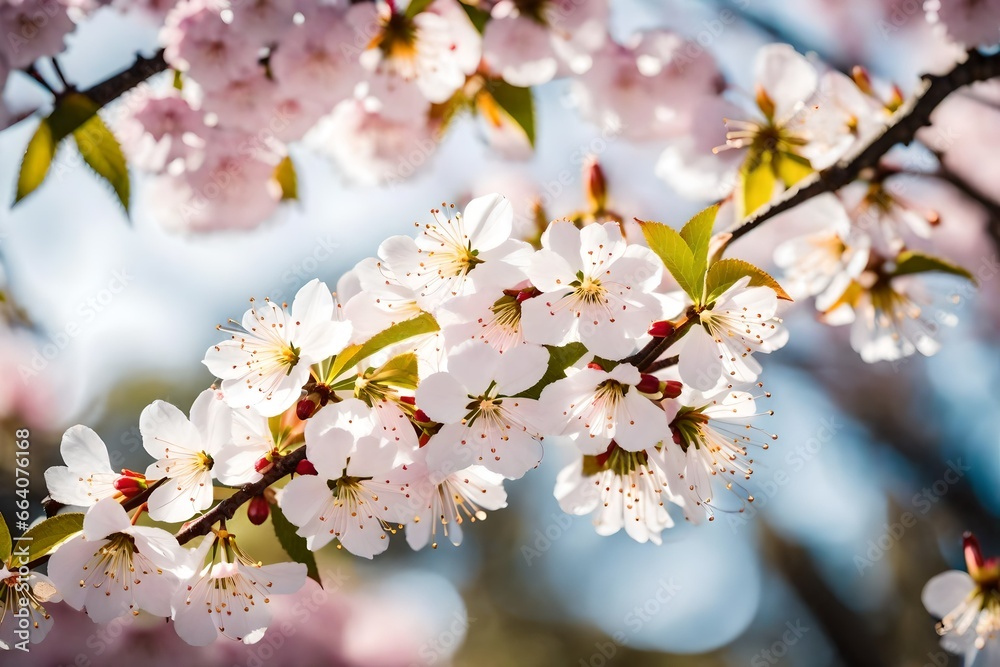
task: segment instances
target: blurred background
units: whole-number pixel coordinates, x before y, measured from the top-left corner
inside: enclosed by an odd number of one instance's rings
[[[943,653],[919,593],[931,575],[961,566],[961,533],[973,529],[989,552],[1000,555],[1000,319],[997,248],[988,231],[990,213],[949,184],[916,187],[910,197],[941,214],[936,250],[982,277],[937,356],[866,366],[849,347],[845,331],[819,325],[809,303],[788,311],[791,344],[766,360],[764,378],[775,414],[764,426],[780,440],[757,462],[752,510],[697,527],[681,524],[664,534],[664,545],[636,544],[623,534],[600,539],[587,519],[564,516],[552,495],[553,479],[570,454],[550,445],[540,469],[508,485],[509,507],[467,530],[464,545],[413,554],[399,535],[372,563],[329,548],[318,556],[326,588],[312,586],[282,603],[287,611],[255,647],[225,642],[203,650],[186,646],[166,624],[139,617],[100,627],[63,605],[54,605],[55,630],[29,654],[4,654],[3,665],[157,665],[369,665],[708,666],[959,665],[961,659]],[[408,232],[431,206],[494,191],[506,193],[527,225],[534,200],[541,198],[550,217],[566,215],[583,206],[580,173],[585,156],[596,153],[607,175],[613,207],[624,214],[679,225],[705,203],[685,200],[653,176],[661,145],[610,138],[579,118],[569,83],[558,80],[537,89],[538,139],[535,155],[522,163],[493,156],[474,123],[462,120],[416,177],[390,187],[348,186],[327,161],[293,144],[302,199],[257,231],[190,237],[166,232],[143,204],[143,180],[137,173],[131,221],[68,148],[40,192],[12,209],[0,205],[0,240],[10,326],[0,331],[0,512],[13,511],[13,431],[30,428],[32,496],[39,514],[45,467],[60,463],[58,444],[65,427],[84,422],[110,445],[113,467],[146,468],[137,425],[140,409],[156,398],[186,407],[212,379],[200,361],[220,321],[241,315],[250,296],[286,299],[315,275],[331,284],[389,235]],[[910,92],[922,72],[940,70],[954,60],[955,50],[929,28],[917,0],[722,1],[615,0],[611,30],[619,38],[648,27],[667,27],[707,45],[730,80],[750,86],[753,55],[761,44],[782,40],[842,69],[859,63]],[[66,77],[84,86],[100,81],[156,46],[156,29],[138,18],[100,9],[70,37],[62,63]],[[958,95],[938,113],[953,142],[954,164],[992,195],[1000,195],[1000,153],[1000,113]],[[37,122],[29,118],[0,134],[0,185],[12,194],[21,153]],[[275,542],[240,514],[231,528],[248,550],[264,561],[284,558]],[[766,259],[784,227],[778,220],[743,240],[733,254]],[[5,92],[9,105],[29,106],[44,99],[28,80],[13,79]],[[736,12],[739,21],[722,24],[722,11]]]

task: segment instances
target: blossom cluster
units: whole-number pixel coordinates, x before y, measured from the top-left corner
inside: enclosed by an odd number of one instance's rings
[[[559,475],[554,494],[568,514],[590,515],[599,535],[624,531],[636,541],[658,543],[677,515],[696,523],[727,511],[742,511],[753,498],[747,487],[756,457],[774,438],[751,423],[760,414],[759,356],[779,348],[787,338],[777,311],[785,292],[769,275],[747,263],[708,256],[716,209],[708,209],[678,231],[656,222],[643,223],[649,247],[627,242],[617,221],[579,227],[566,219],[549,223],[538,248],[512,238],[513,210],[507,198],[495,194],[473,199],[461,213],[451,206],[434,209],[412,236],[393,236],[339,280],[336,293],[317,279],[301,288],[290,305],[254,300],[242,317],[218,328],[226,336],[206,351],[204,363],[220,382],[199,395],[188,412],[158,400],[143,410],[138,425],[150,463],[144,471],[113,470],[101,437],[83,425],[68,429],[60,446],[65,465],[48,469],[45,476],[52,502],[84,509],[83,520],[49,556],[46,587],[99,622],[142,611],[172,619],[179,636],[199,646],[221,635],[253,643],[264,633],[271,596],[294,591],[307,576],[304,563],[261,564],[243,551],[216,506],[218,487],[229,486],[253,495],[245,507],[251,523],[259,525],[278,512],[310,551],[331,544],[366,559],[383,552],[400,529],[413,549],[461,542],[465,528],[508,504],[504,483],[537,468],[548,446],[565,449],[572,461]],[[51,622],[38,595],[27,600],[41,619],[31,639],[40,640]],[[145,513],[154,523],[185,524],[176,535],[138,522]],[[691,267],[679,270],[673,261],[678,254],[690,258]],[[181,545],[202,534],[208,534],[193,550]]]

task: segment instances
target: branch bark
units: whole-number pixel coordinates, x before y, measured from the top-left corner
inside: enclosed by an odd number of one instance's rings
[[[918,130],[930,124],[930,115],[951,92],[970,84],[1000,76],[1000,52],[987,55],[971,49],[965,59],[943,75],[925,75],[916,93],[895,113],[881,133],[837,163],[802,180],[777,200],[727,230],[732,235],[730,243],[745,235],[766,221],[820,194],[835,192],[853,181],[867,168],[875,167],[883,156],[897,144],[910,144]]]
[[[184,544],[198,536],[204,535],[210,532],[213,525],[223,519],[232,519],[237,509],[254,497],[262,493],[269,485],[294,472],[299,462],[305,459],[306,447],[302,446],[277,461],[273,468],[263,475],[262,479],[254,483],[244,485],[238,491],[228,498],[219,502],[216,506],[200,517],[184,526],[175,536],[180,544]]]
[[[169,66],[164,58],[164,51],[161,49],[150,58],[146,58],[140,54],[132,66],[93,86],[81,92],[102,107],[119,97],[142,82],[156,74],[167,70]]]

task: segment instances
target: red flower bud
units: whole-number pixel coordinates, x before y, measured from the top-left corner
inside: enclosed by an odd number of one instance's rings
[[[669,426],[672,434],[672,438],[674,443],[679,446],[683,444],[681,435],[679,430],[673,426]]]
[[[641,392],[647,394],[657,394],[660,390],[660,383],[659,379],[652,375],[648,374],[642,374],[639,382],[635,386],[636,389]]]
[[[595,362],[591,362],[587,364],[587,368],[592,369],[603,371],[603,367],[599,364]]]
[[[145,476],[144,474],[127,469],[122,469],[121,474],[126,477],[128,477],[145,480]]]
[[[319,475],[313,464],[307,459],[303,459],[297,464],[295,472],[300,475]]]
[[[533,287],[529,287],[518,292],[516,296],[516,300],[518,303],[522,303],[527,300],[528,300],[537,296],[541,293],[537,288]]]
[[[414,421],[424,424],[433,422],[423,410],[417,409],[414,413],[413,417]]]
[[[677,398],[682,391],[683,387],[682,383],[678,381],[670,380],[664,382],[661,387],[661,389],[664,398]]]
[[[273,468],[276,461],[279,456],[276,454],[270,454],[263,456],[255,462],[254,467],[256,471],[261,474],[265,474]]]
[[[420,447],[424,447],[428,443],[432,436],[428,432],[423,432],[420,436],[418,443]]]
[[[665,321],[658,321],[653,323],[648,330],[649,335],[659,338],[664,338],[669,336],[674,332],[675,328],[673,324],[669,321],[663,320]]]
[[[399,401],[408,405],[413,406],[415,405],[415,396],[400,396]]]
[[[984,560],[978,539],[970,532],[966,532],[963,536],[963,548],[966,561],[967,569],[971,575],[975,578],[976,574],[984,565]]]
[[[113,484],[114,488],[120,493],[127,498],[131,498],[136,496],[143,492],[147,487],[145,479],[141,479],[129,476],[123,476],[116,479]]]
[[[247,506],[247,514],[248,518],[253,525],[261,525],[267,520],[270,512],[269,503],[263,495],[257,495],[250,500]]]
[[[591,155],[585,162],[583,168],[583,179],[586,197],[591,213],[596,213],[603,212],[607,203],[607,184],[605,176],[596,156]]]
[[[296,416],[302,421],[309,419],[317,410],[320,402],[318,398],[312,394],[310,394],[299,400],[296,406]]]

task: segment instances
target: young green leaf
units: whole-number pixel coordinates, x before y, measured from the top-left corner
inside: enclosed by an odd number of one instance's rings
[[[578,361],[588,351],[582,343],[574,342],[563,346],[546,346],[550,354],[546,372],[536,385],[523,392],[519,396],[527,398],[537,399],[545,387],[565,377],[565,370]]]
[[[408,18],[412,18],[426,9],[434,0],[410,0],[410,1],[405,10],[405,16]]]
[[[650,249],[659,256],[661,260],[682,289],[697,303],[701,300],[703,289],[703,284],[697,263],[689,245],[681,235],[671,227],[661,223],[645,221],[639,221],[644,236]]]
[[[81,93],[71,93],[62,100],[48,117],[42,120],[26,147],[18,177],[14,204],[19,202],[39,187],[45,179],[60,142],[93,117],[99,108],[97,104]]]
[[[298,180],[296,170],[290,156],[285,156],[275,169],[274,177],[281,189],[281,200],[299,200],[298,187]]]
[[[394,357],[378,369],[367,375],[366,379],[370,382],[405,389],[416,389],[419,382],[418,369],[418,360],[416,354],[411,352]]]
[[[896,268],[889,275],[896,276],[929,272],[942,272],[963,277],[976,284],[974,276],[964,268],[949,262],[941,258],[909,250],[900,253],[896,259]]]
[[[501,80],[491,80],[477,98],[477,107],[490,121],[491,111],[488,106],[491,99],[501,111],[524,132],[531,146],[535,146],[535,119],[533,98],[530,88],[515,87]]]
[[[416,317],[395,324],[380,332],[364,343],[352,345],[346,348],[336,357],[327,375],[327,381],[331,382],[336,378],[346,369],[357,364],[364,359],[389,346],[419,335],[436,332],[440,329],[434,317],[426,312]]]
[[[270,514],[276,537],[287,555],[295,561],[306,565],[308,577],[312,579],[322,586],[321,579],[313,552],[308,549],[305,539],[296,533],[296,528],[283,514],[277,504],[270,504]]]
[[[791,153],[783,153],[775,156],[775,170],[786,188],[790,188],[804,178],[815,172],[808,159]]]
[[[0,513],[0,567],[7,563],[13,548],[11,536],[4,517]]]
[[[736,259],[721,259],[709,268],[706,278],[706,303],[711,303],[741,279],[750,276],[749,287],[755,287],[759,286],[768,287],[775,291],[779,299],[791,301],[791,298],[774,278],[758,267],[745,261]]]
[[[55,547],[73,535],[82,531],[84,513],[67,513],[53,516],[37,524],[24,533],[29,549],[29,560],[35,560],[51,552]]]
[[[772,156],[771,152],[750,152],[740,169],[736,199],[738,216],[742,218],[751,214],[771,200],[777,181],[772,165]]]
[[[84,160],[96,174],[110,184],[127,214],[129,210],[130,190],[129,175],[124,155],[117,139],[99,116],[95,114],[72,132],[80,153]]]
[[[698,276],[696,281],[699,285],[703,283],[704,275],[707,269],[709,248],[712,236],[712,232],[719,208],[718,203],[701,211],[688,221],[680,231],[680,235],[691,250],[694,261],[694,273]]]

